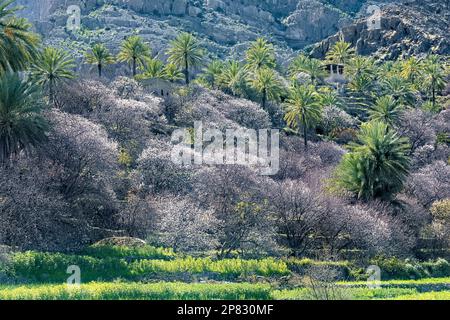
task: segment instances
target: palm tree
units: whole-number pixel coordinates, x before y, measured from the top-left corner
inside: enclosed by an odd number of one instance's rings
[[[277,100],[280,95],[282,86],[280,81],[275,73],[272,69],[267,68],[263,68],[256,71],[254,79],[251,80],[251,85],[261,96],[261,106],[264,111],[266,108],[266,104],[268,100]]]
[[[163,70],[163,78],[171,82],[174,82],[183,79],[183,74],[177,66],[172,63],[170,63],[166,65]]]
[[[340,64],[346,64],[354,57],[355,53],[355,49],[351,48],[351,44],[347,42],[345,42],[341,37],[340,41],[336,42],[333,46],[328,52],[326,56],[327,60],[328,60],[333,63]]]
[[[141,80],[147,79],[162,78],[164,77],[164,64],[161,60],[154,58],[147,58],[146,61],[143,71],[143,73],[135,77]]]
[[[382,96],[384,97],[379,97],[376,101],[375,105],[369,110],[370,119],[376,121],[383,122],[387,124],[392,127],[396,124],[400,116],[402,109],[400,103],[391,96]]]
[[[17,155],[23,150],[29,150],[33,147],[37,146],[46,140],[46,133],[48,129],[48,124],[41,114],[43,107],[40,97],[40,90],[36,85],[23,81],[17,73],[6,72],[0,76],[0,163],[6,163],[13,155]]]
[[[348,61],[346,71],[347,76],[351,79],[353,79],[362,75],[374,75],[375,73],[375,64],[374,59],[370,57],[356,56],[355,56]]]
[[[207,67],[203,69],[203,73],[202,76],[205,80],[213,89],[217,88],[219,80],[220,77],[224,69],[224,65],[222,61],[218,60],[213,60]]]
[[[424,74],[425,86],[430,93],[431,91],[431,100],[433,104],[434,109],[436,105],[436,97],[437,93],[445,88],[445,76],[446,78],[445,65],[441,61],[438,55],[430,55],[425,59],[424,64]]]
[[[366,200],[378,199],[389,200],[398,192],[401,191],[409,171],[409,159],[407,155],[410,147],[406,138],[401,138],[383,122],[373,121],[362,125],[360,133],[358,135],[358,143],[351,145],[351,152],[344,156],[335,173],[335,185],[339,188],[343,188],[355,194],[359,199]]]
[[[403,104],[409,105],[413,106],[415,99],[415,91],[412,86],[410,82],[398,76],[392,76],[387,78],[386,78],[381,81],[382,90],[385,95],[390,95],[396,100]]]
[[[295,85],[291,87],[290,96],[285,103],[286,110],[285,119],[289,127],[295,130],[301,125],[303,126],[304,142],[306,148],[308,147],[307,130],[320,120],[322,115],[322,108],[320,102],[320,98],[312,85],[304,86],[297,86]]]
[[[322,61],[315,59],[309,58],[302,54],[296,57],[289,67],[289,71],[290,75],[294,77],[300,73],[305,73],[309,75],[311,79],[312,84],[317,85],[317,82],[325,78],[327,74],[323,67]]]
[[[276,64],[275,54],[273,46],[266,39],[262,38],[258,38],[257,40],[252,43],[246,53],[246,58],[247,64],[251,70],[256,71],[262,68],[274,68]]]
[[[37,53],[37,48],[39,44],[40,40],[38,36],[30,31],[31,25],[25,19],[15,17],[15,13],[22,8],[20,7],[10,7],[14,2],[16,0],[0,0],[0,73],[6,72],[7,70],[18,71],[24,70],[35,57]]]
[[[222,73],[219,77],[219,84],[221,88],[230,93],[237,96],[241,96],[245,95],[245,93],[249,77],[249,73],[247,68],[243,67],[239,62],[235,61],[229,61],[225,66]]]
[[[420,78],[422,76],[423,68],[424,67],[422,61],[415,57],[410,57],[409,59],[402,61],[401,65],[401,69],[400,76],[409,81],[414,85],[418,84],[416,83]]]
[[[109,64],[113,64],[115,61],[114,57],[111,55],[109,51],[104,44],[96,44],[91,47],[91,52],[87,52],[86,51],[85,56],[87,63],[95,65],[97,65],[98,70],[98,74],[101,79],[102,76],[102,72],[103,66]]]
[[[117,57],[118,61],[129,63],[131,65],[133,77],[137,76],[137,67],[144,67],[146,59],[151,58],[151,51],[150,47],[146,44],[140,36],[129,36],[122,44],[120,51]]]
[[[198,66],[202,64],[203,60],[203,51],[200,46],[200,42],[190,33],[182,33],[174,40],[171,43],[170,49],[166,52],[169,56],[169,62],[184,70],[186,85],[189,85],[190,81],[190,68]]]
[[[48,91],[49,101],[54,104],[55,100],[54,96],[57,85],[69,79],[73,79],[75,75],[72,69],[75,67],[74,61],[66,51],[51,47],[47,47],[40,53],[39,57],[32,67],[31,72],[31,77],[35,82],[43,87]]]

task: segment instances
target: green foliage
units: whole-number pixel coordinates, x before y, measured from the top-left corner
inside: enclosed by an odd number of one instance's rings
[[[308,74],[311,78],[312,84],[317,85],[317,82],[323,80],[327,74],[322,65],[322,61],[315,59],[309,58],[302,54],[295,58],[289,67],[289,75],[295,79],[299,73],[304,73]]]
[[[103,76],[102,75],[102,69],[104,65],[108,64],[112,64],[116,61],[115,60],[113,56],[109,51],[104,44],[98,44],[100,43],[93,45],[90,52],[86,52],[85,55],[86,62],[97,66],[98,70],[99,77]]]
[[[176,39],[172,41],[169,49],[167,53],[169,57],[169,62],[184,70],[186,84],[189,85],[190,79],[190,68],[198,66],[203,63],[203,59],[204,53],[200,46],[200,42],[190,33],[181,33]]]
[[[37,52],[37,48],[40,42],[39,37],[34,33],[30,31],[32,26],[27,20],[14,16],[22,7],[11,7],[15,0],[0,0],[0,74],[9,71],[21,71],[26,69],[31,61],[36,57]]]
[[[333,63],[340,64],[346,64],[354,57],[355,53],[355,49],[351,48],[351,44],[347,42],[346,42],[342,39],[341,39],[337,42],[336,42],[328,52],[326,56],[326,59]]]
[[[227,92],[237,96],[245,96],[247,89],[247,85],[249,77],[249,73],[247,69],[241,65],[238,61],[229,61],[225,66],[222,73],[219,77],[219,86]]]
[[[144,259],[171,260],[173,260],[176,256],[172,249],[162,248],[158,248],[150,246],[134,247],[133,248],[124,246],[91,246],[83,250],[81,254],[97,258],[121,258]]]
[[[162,78],[163,78],[165,74],[164,64],[161,60],[154,58],[147,58],[145,64],[143,68],[143,73],[135,77],[138,79],[141,80],[147,79]]]
[[[176,258],[171,250],[160,249],[148,247],[140,248],[120,248],[92,247],[87,249],[80,255],[66,255],[58,253],[44,253],[32,252],[16,253],[11,256],[11,265],[8,272],[20,282],[43,283],[53,283],[64,282],[67,277],[66,270],[69,265],[78,265],[82,271],[83,282],[100,281],[111,281],[117,279],[135,280],[148,279],[184,279],[199,276],[207,277],[219,280],[230,280],[255,276],[275,277],[287,275],[291,273],[284,262],[272,259],[253,260],[229,259],[215,261],[210,258]]]
[[[20,79],[19,75],[14,73],[5,73],[0,78],[0,164],[9,160],[12,155],[17,155],[23,150],[30,150],[31,147],[37,146],[46,141],[46,133],[48,129],[48,123],[42,115],[44,105],[41,98],[39,88],[35,85]]]
[[[222,73],[225,67],[223,62],[219,60],[214,60],[205,68],[203,70],[201,77],[207,83],[209,87],[214,89],[219,87],[219,80]]]
[[[307,129],[318,123],[321,117],[322,107],[320,103],[320,97],[315,90],[314,86],[299,86],[295,85],[291,87],[289,99],[285,103],[286,110],[285,119],[289,127],[296,130],[302,125],[304,130],[305,147],[307,147]]]
[[[384,123],[380,122],[371,122],[361,125],[361,131],[358,135],[359,142],[351,145],[351,152],[345,155],[337,169],[335,181],[337,188],[343,188],[353,193],[360,199],[368,200],[377,198],[386,199],[391,199],[395,194],[401,190],[408,174],[409,166],[409,159],[407,156],[409,145],[406,139],[400,137]]]
[[[261,107],[266,110],[266,104],[268,100],[273,101],[278,100],[280,95],[282,91],[282,85],[280,81],[275,73],[272,69],[264,68],[259,68],[255,73],[254,77],[251,82],[251,86],[261,95]]]
[[[179,68],[174,64],[172,63],[168,63],[163,69],[163,78],[171,82],[174,82],[182,79],[183,77],[183,75]]]
[[[266,39],[262,38],[258,38],[257,40],[252,43],[246,53],[246,60],[247,64],[252,71],[257,71],[264,68],[274,68],[276,65],[275,54],[274,50],[273,45],[269,43]]]
[[[374,106],[369,110],[369,114],[370,120],[375,121],[383,122],[387,124],[392,128],[398,121],[400,117],[402,109],[400,103],[391,96],[382,96],[384,97],[379,97],[376,101]]]
[[[444,89],[446,83],[445,79],[446,75],[446,71],[445,64],[441,60],[439,56],[435,55],[430,55],[425,59],[424,64],[424,76],[423,78],[425,87],[430,96],[431,100],[434,106],[436,103],[436,96],[438,92]]]
[[[117,61],[125,62],[131,64],[132,68],[133,76],[137,76],[137,68],[145,66],[146,59],[151,58],[151,51],[150,47],[146,44],[140,36],[133,35],[129,37],[122,43],[120,51],[117,57]]]
[[[0,299],[3,300],[268,300],[271,298],[270,293],[270,286],[263,284],[252,284],[242,283],[238,284],[222,283],[189,284],[183,283],[155,283],[151,284],[131,283],[91,283],[82,285],[78,288],[76,287],[70,288],[66,285],[51,285],[31,286],[0,289]]]
[[[46,47],[40,54],[37,60],[31,68],[31,77],[36,83],[48,90],[49,98],[50,102],[54,103],[54,96],[56,87],[61,83],[69,79],[73,79],[75,75],[73,71],[75,67],[75,63],[69,53],[61,49],[50,47]]]
[[[395,75],[390,77],[383,79],[381,83],[382,90],[385,95],[389,95],[393,97],[397,101],[402,104],[405,105],[413,106],[415,101],[415,96],[414,98],[415,91],[412,85],[406,80],[399,76]]]

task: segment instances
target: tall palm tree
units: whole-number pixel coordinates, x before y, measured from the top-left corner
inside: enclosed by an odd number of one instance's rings
[[[411,57],[406,60],[402,61],[401,66],[401,70],[400,75],[405,79],[411,82],[411,84],[415,85],[419,85],[417,82],[420,78],[422,75],[424,66],[421,60],[415,57]]]
[[[401,104],[391,96],[382,96],[377,99],[375,104],[369,111],[370,120],[372,120],[387,123],[391,128],[395,125],[400,117],[400,114],[402,110]]]
[[[289,99],[285,103],[286,110],[285,119],[289,127],[293,129],[298,129],[301,124],[303,128],[304,142],[306,148],[308,147],[307,130],[321,119],[322,113],[322,108],[320,103],[320,99],[313,85],[303,86],[297,86],[295,85],[291,87]]]
[[[39,44],[40,40],[37,35],[30,31],[31,25],[25,19],[16,17],[15,15],[22,7],[10,7],[16,0],[0,0],[0,73],[6,72],[7,70],[18,71],[24,70],[35,57],[37,53],[37,48]]]
[[[61,83],[69,79],[73,79],[75,75],[73,71],[75,64],[71,56],[64,50],[51,47],[46,47],[40,54],[37,60],[33,65],[31,69],[31,76],[34,81],[48,91],[49,101],[54,104],[55,100],[55,96],[54,96],[56,87]]]
[[[317,85],[317,82],[325,78],[327,74],[323,67],[322,61],[315,59],[307,57],[302,54],[296,57],[289,67],[289,71],[290,75],[294,77],[298,74],[302,72],[307,74],[310,76],[312,84]]]
[[[342,37],[338,42],[336,42],[333,46],[328,52],[326,56],[327,60],[331,61],[332,63],[341,64],[346,64],[354,57],[355,53],[355,49],[351,47],[351,43],[345,42]]]
[[[200,42],[190,33],[182,33],[174,40],[171,43],[170,49],[166,52],[169,56],[169,62],[175,65],[184,70],[186,86],[190,84],[190,68],[198,66],[202,64],[203,60],[204,53],[200,46]]]
[[[275,53],[273,45],[269,43],[266,39],[262,38],[258,38],[257,40],[252,43],[246,53],[246,58],[247,64],[250,68],[252,70],[256,71],[262,68],[274,68],[276,64]]]
[[[174,82],[183,79],[183,74],[177,66],[172,63],[168,63],[163,69],[163,78],[171,82]]]
[[[43,107],[40,97],[40,90],[36,85],[23,81],[17,73],[6,72],[0,76],[0,163],[5,163],[14,155],[18,154],[23,150],[30,150],[30,148],[37,146],[46,140],[46,133],[48,129],[48,124],[41,114]]]
[[[282,86],[280,81],[275,73],[272,69],[267,68],[263,68],[256,71],[255,74],[254,79],[251,80],[251,85],[261,96],[261,106],[264,111],[266,109],[266,105],[268,100],[277,100],[280,95]]]
[[[237,96],[241,96],[245,95],[245,93],[249,77],[249,73],[247,69],[241,65],[238,61],[232,61],[228,62],[225,66],[222,73],[219,77],[219,86],[229,93]]]
[[[445,80],[446,74],[445,65],[437,55],[430,55],[425,59],[424,64],[424,71],[423,69],[424,74],[425,86],[431,94],[431,99],[434,109],[436,106],[436,99],[437,93],[445,88]]]
[[[224,65],[222,61],[218,60],[213,60],[207,67],[203,69],[203,73],[202,76],[205,80],[213,89],[217,88],[219,80],[220,77],[224,69]]]
[[[115,60],[113,56],[104,44],[96,44],[91,47],[91,52],[87,52],[86,51],[85,56],[87,63],[92,64],[97,66],[98,70],[98,74],[101,79],[102,76],[102,70],[104,66],[108,64],[112,64],[116,61]]]
[[[400,137],[383,122],[373,121],[362,125],[360,133],[358,135],[358,143],[351,145],[351,151],[344,156],[336,171],[335,182],[338,188],[343,188],[355,194],[359,199],[366,200],[378,199],[389,200],[398,192],[401,191],[409,171],[409,159],[407,155],[410,147],[407,139]]]
[[[151,51],[150,47],[146,44],[140,36],[133,35],[129,37],[122,43],[120,51],[117,57],[118,61],[123,62],[131,64],[133,77],[137,75],[137,67],[144,67],[146,59],[151,58]]]

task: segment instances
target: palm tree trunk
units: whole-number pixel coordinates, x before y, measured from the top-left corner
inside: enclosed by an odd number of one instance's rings
[[[137,58],[135,57],[133,57],[133,76],[134,78],[137,74]]]
[[[267,109],[266,108],[267,94],[265,89],[264,88],[262,95],[262,101],[261,105],[263,110]]]
[[[98,70],[99,78],[103,77],[102,76],[102,64],[99,63],[98,66]]]
[[[190,83],[189,76],[189,66],[187,56],[187,54],[185,54],[185,71],[184,69],[186,85],[190,86],[189,85]]]
[[[433,109],[435,108],[436,98],[436,90],[434,84],[432,86],[432,101]]]
[[[49,84],[49,100],[50,104],[54,105],[54,94],[53,81],[54,80],[50,79]]]
[[[308,149],[307,132],[307,130],[305,114],[303,112],[302,117],[303,129],[304,137],[304,141],[305,149]]]

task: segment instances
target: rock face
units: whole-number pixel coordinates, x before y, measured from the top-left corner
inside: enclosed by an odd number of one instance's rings
[[[381,29],[368,30],[366,18],[361,19],[350,25],[342,28],[340,32],[326,39],[317,45],[312,51],[312,55],[319,58],[323,57],[331,46],[343,36],[345,40],[353,44],[359,54],[376,56],[381,59],[395,59],[403,55],[418,55],[430,52],[441,54],[450,54],[450,42],[448,38],[450,31],[450,1],[415,0],[395,5],[391,5],[384,7],[381,13]]]
[[[49,44],[71,41],[71,47],[86,47],[86,44],[99,41],[106,43],[112,48],[117,48],[124,37],[134,33],[139,34],[151,43],[155,54],[163,55],[168,42],[182,30],[197,33],[212,54],[220,57],[237,56],[246,48],[246,43],[260,36],[268,37],[275,43],[278,55],[286,60],[293,55],[294,51],[324,40],[313,52],[315,56],[321,56],[338,37],[336,33],[342,30],[344,37],[358,47],[358,51],[363,54],[378,53],[381,57],[384,51],[393,50],[393,56],[397,56],[399,51],[415,53],[424,52],[437,45],[442,52],[448,44],[444,36],[448,33],[448,2],[436,0],[416,0],[409,3],[397,4],[402,1],[374,0],[350,0],[346,1],[328,0],[139,0],[18,0],[19,4],[27,6],[23,14],[35,23],[37,31],[43,34]],[[382,31],[368,32],[364,18],[368,4],[387,5],[383,12]],[[64,30],[68,17],[66,10],[69,5],[79,5],[82,13],[81,22],[83,32],[73,33]]]

